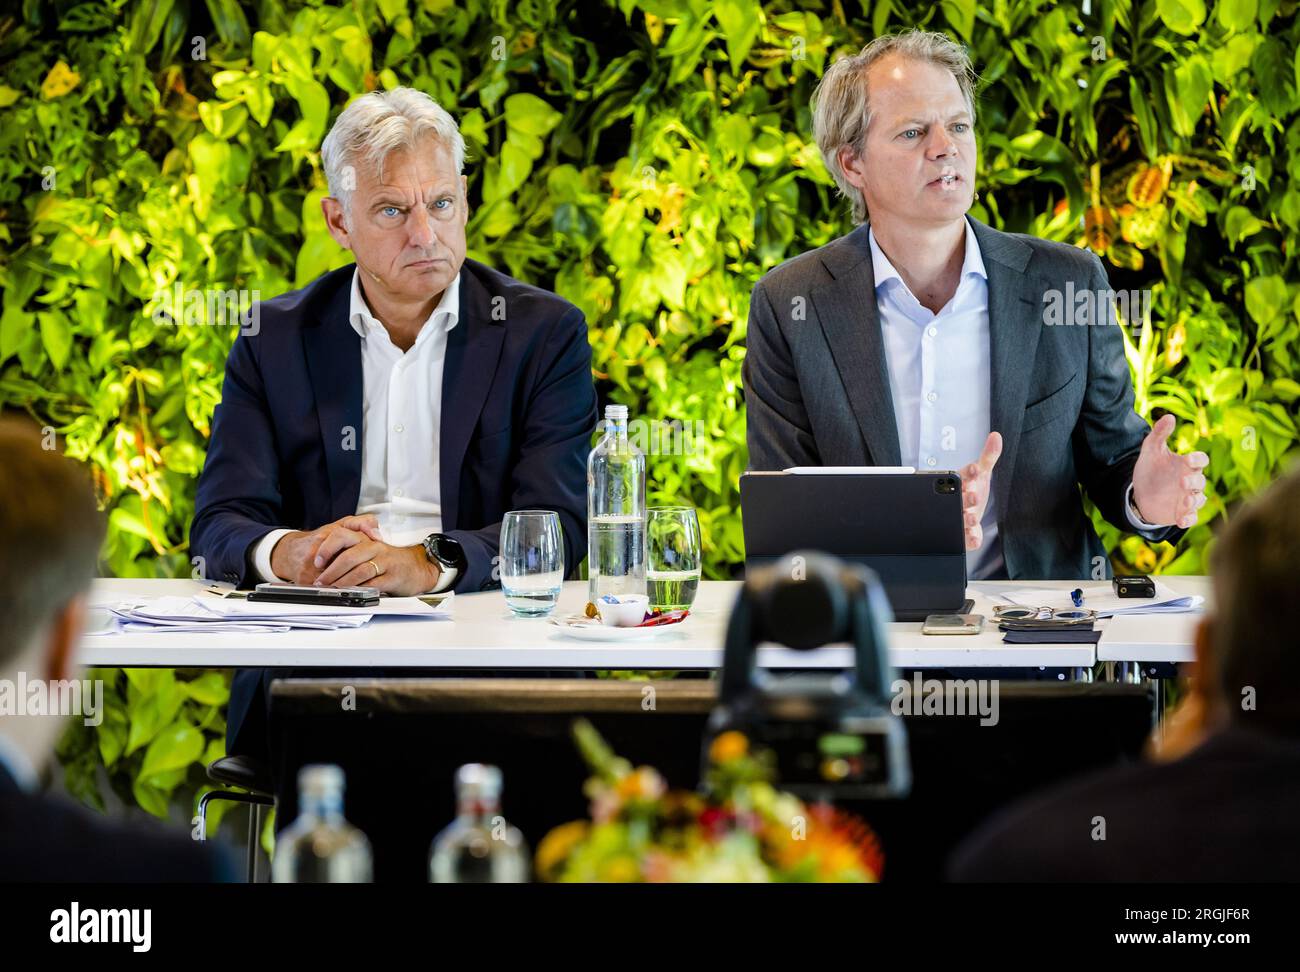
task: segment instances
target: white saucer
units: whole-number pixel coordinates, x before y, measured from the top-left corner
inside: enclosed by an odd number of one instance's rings
[[[555,635],[590,642],[628,642],[649,640],[670,635],[682,628],[691,619],[687,619],[673,624],[644,627],[615,627],[598,624],[571,623],[558,619],[551,619],[550,623],[555,629]]]

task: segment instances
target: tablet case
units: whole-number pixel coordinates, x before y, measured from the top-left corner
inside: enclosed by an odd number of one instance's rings
[[[745,472],[740,479],[743,530],[746,548],[746,568],[763,566],[795,550],[812,549],[870,567],[880,576],[897,621],[922,620],[931,613],[960,613],[965,605],[966,567],[960,476],[952,471],[879,474],[858,472],[809,475],[779,471]]]

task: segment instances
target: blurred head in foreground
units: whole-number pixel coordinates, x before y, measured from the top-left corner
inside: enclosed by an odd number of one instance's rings
[[[1300,736],[1300,641],[1294,623],[1294,608],[1300,604],[1300,463],[1235,511],[1210,553],[1209,567],[1213,585],[1213,604],[1198,628],[1195,645],[1197,662],[1186,699],[1175,716],[1162,755],[1178,756],[1207,733],[1232,725],[1290,736]]]
[[[95,573],[105,525],[85,470],[59,452],[52,433],[45,433],[27,418],[0,416],[0,534],[5,542],[0,555],[0,591],[4,592],[4,632],[0,637],[0,693],[9,694],[9,704],[0,706],[0,737],[18,747],[38,772],[44,765],[63,726],[64,720],[53,715],[22,715],[16,695],[20,684],[49,683],[75,678],[74,653],[82,631],[88,589]]]

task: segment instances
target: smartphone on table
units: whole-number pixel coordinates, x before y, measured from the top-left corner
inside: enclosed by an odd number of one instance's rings
[[[259,583],[247,597],[247,601],[290,603],[340,607],[368,607],[378,605],[381,593],[376,589],[362,586],[336,588],[275,582]]]

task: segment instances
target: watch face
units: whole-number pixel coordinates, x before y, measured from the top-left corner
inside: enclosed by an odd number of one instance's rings
[[[448,567],[461,567],[465,558],[461,544],[452,538],[440,535],[436,535],[427,539],[425,543],[426,550],[434,560]]]

